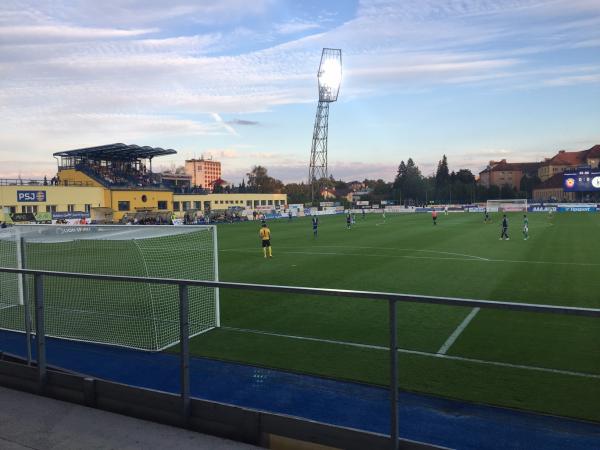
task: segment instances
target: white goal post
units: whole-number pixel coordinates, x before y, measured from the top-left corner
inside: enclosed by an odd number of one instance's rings
[[[527,199],[498,199],[494,200],[488,200],[486,204],[486,208],[488,212],[527,212],[528,204]]]
[[[216,226],[104,225],[18,225],[0,231],[0,267],[19,268],[94,274],[160,278],[218,281],[218,247]],[[155,351],[164,349],[179,342],[179,291],[177,285],[109,281],[46,276],[44,280],[44,294],[46,329],[48,336]],[[34,316],[33,277],[0,272],[0,329],[25,331],[25,308]],[[218,288],[191,286],[188,288],[190,337],[220,326]]]

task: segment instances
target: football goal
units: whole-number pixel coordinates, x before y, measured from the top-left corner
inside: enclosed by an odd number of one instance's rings
[[[486,206],[488,212],[527,212],[528,204],[526,199],[498,199],[496,200],[488,200]]]
[[[79,273],[218,281],[217,235],[215,226],[85,226],[22,225],[0,231],[0,267],[22,268]],[[179,342],[179,298],[177,285],[169,285],[54,277],[46,276],[44,280],[45,322],[47,336],[115,345],[153,351],[164,349]],[[24,332],[26,309],[32,322],[35,313],[32,276],[0,273],[0,328]],[[219,293],[217,288],[190,286],[188,290],[190,337],[219,326]]]

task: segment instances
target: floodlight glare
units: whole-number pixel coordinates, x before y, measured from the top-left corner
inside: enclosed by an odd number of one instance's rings
[[[320,66],[317,77],[319,86],[319,100],[322,101],[332,102],[337,100],[340,85],[342,76],[341,55],[341,50],[337,49],[323,49]]]
[[[333,49],[323,48],[319,69],[317,75],[319,91],[319,100],[313,134],[311,153],[311,159],[309,165],[309,183],[311,186],[311,197],[314,202],[315,194],[319,195],[323,181],[328,178],[327,163],[327,149],[329,104],[337,100],[342,77],[341,49]]]

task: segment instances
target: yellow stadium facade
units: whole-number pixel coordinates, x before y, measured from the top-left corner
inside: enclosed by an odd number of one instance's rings
[[[86,213],[91,220],[119,222],[125,215],[132,216],[139,212],[153,212],[174,213],[176,217],[182,217],[188,210],[213,211],[227,210],[234,207],[260,210],[285,208],[288,197],[284,194],[256,194],[250,193],[228,194],[178,194],[166,189],[120,189],[103,187],[83,174],[72,171],[72,174],[60,171],[60,185],[44,185],[42,181],[21,183],[17,182],[11,185],[0,185],[0,210],[5,216],[16,213]]]
[[[0,179],[0,220],[33,221],[47,222],[51,220],[90,220],[100,222],[119,222],[124,218],[129,221],[141,216],[147,217],[152,213],[162,217],[183,218],[190,212],[225,211],[232,209],[256,209],[264,211],[286,208],[288,197],[284,194],[263,194],[245,193],[217,194],[189,184],[183,187],[164,183],[160,174],[152,173],[152,160],[157,157],[176,154],[176,150],[118,143],[53,153],[58,162],[57,174],[49,180]]]

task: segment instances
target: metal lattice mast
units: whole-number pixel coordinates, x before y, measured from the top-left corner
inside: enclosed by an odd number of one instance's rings
[[[309,170],[309,180],[311,184],[311,200],[315,200],[315,191],[318,196],[322,180],[328,178],[327,157],[328,128],[329,102],[319,101],[316,115],[312,141],[311,156]]]
[[[329,103],[336,102],[341,81],[341,50],[325,48],[322,52],[321,60],[317,76],[319,89],[319,101],[314,126],[309,167],[309,183],[311,186],[311,199],[314,203],[315,196],[319,194],[324,179],[328,178],[328,161],[327,163]]]

